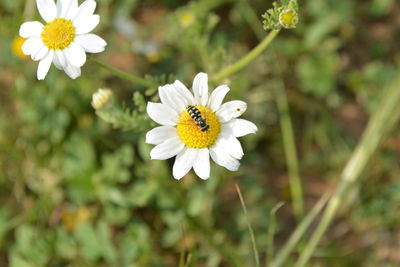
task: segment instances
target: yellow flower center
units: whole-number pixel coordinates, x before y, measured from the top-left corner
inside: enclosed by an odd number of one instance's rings
[[[298,18],[297,14],[294,10],[290,9],[289,9],[282,11],[279,16],[279,20],[282,26],[283,26],[286,28],[292,28],[296,26],[298,22]]]
[[[209,109],[203,106],[195,106],[201,112],[201,117],[205,120],[209,127],[206,131],[202,131],[202,128],[196,124],[195,120],[191,117],[187,110],[184,110],[180,115],[177,127],[178,136],[187,147],[194,148],[203,148],[208,147],[214,144],[220,132],[220,123],[215,113]]]
[[[69,46],[74,39],[75,35],[75,29],[71,20],[67,20],[63,18],[56,18],[51,22],[47,23],[43,30],[41,37],[44,43],[48,48],[56,50],[57,49],[64,49]]]

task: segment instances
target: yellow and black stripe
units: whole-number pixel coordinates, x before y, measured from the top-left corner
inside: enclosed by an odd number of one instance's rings
[[[205,118],[203,118],[199,109],[194,106],[190,105],[188,105],[186,109],[191,118],[195,121],[196,125],[199,127],[202,132],[207,132],[210,127],[207,123]]]

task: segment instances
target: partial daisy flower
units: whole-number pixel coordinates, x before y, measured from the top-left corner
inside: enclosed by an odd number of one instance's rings
[[[14,55],[21,59],[24,59],[29,58],[23,53],[22,49],[22,46],[26,40],[27,39],[18,36],[14,38],[12,42],[12,51]]]
[[[25,55],[30,55],[34,61],[40,61],[38,66],[37,77],[39,80],[43,80],[49,71],[52,61],[58,69],[63,70],[70,78],[74,79],[81,76],[81,68],[86,61],[86,52],[91,53],[98,53],[104,51],[106,43],[103,39],[96,35],[90,33],[98,24],[100,20],[99,15],[93,15],[97,3],[93,0],[85,0],[78,8],[78,0],[58,0],[56,5],[53,0],[35,0],[40,14],[46,23],[46,26],[37,21],[24,22],[21,26],[19,32],[20,36],[27,39],[21,48]]]
[[[240,165],[239,161],[244,154],[240,143],[237,138],[257,131],[257,127],[252,122],[242,119],[237,119],[247,109],[247,104],[242,101],[230,101],[222,104],[223,99],[230,89],[227,85],[218,86],[209,96],[208,89],[208,76],[204,73],[198,73],[194,79],[193,84],[194,95],[179,81],[159,87],[159,95],[162,103],[148,102],[147,112],[151,119],[162,125],[151,130],[146,135],[146,143],[157,145],[150,152],[151,159],[164,160],[176,156],[175,162],[173,166],[173,175],[175,179],[180,179],[188,173],[192,167],[197,175],[202,179],[208,179],[210,175],[210,156],[215,162],[231,171],[236,171]]]

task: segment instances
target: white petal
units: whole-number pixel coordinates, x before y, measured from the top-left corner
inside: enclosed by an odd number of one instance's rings
[[[224,147],[219,146],[216,144],[210,148],[210,155],[213,160],[219,165],[224,167],[231,171],[237,171],[240,165],[239,161],[234,158],[227,153],[224,149]]]
[[[162,102],[164,104],[175,110],[179,115],[186,107],[180,96],[178,94],[173,86],[169,84],[162,86],[159,87],[159,95]]]
[[[172,109],[166,105],[159,103],[148,102],[147,107],[147,112],[149,116],[151,119],[159,124],[172,126],[176,125],[178,119],[178,115],[175,110]]]
[[[223,133],[227,131],[221,131],[221,133],[215,144],[217,146],[219,146],[231,156],[235,158],[236,159],[240,159],[243,157],[244,153],[241,145],[239,141],[232,133],[230,134]]]
[[[78,44],[74,42],[73,42],[66,48],[65,49],[65,54],[68,61],[72,66],[79,67],[83,66],[86,61],[86,54],[83,48]]]
[[[174,178],[179,180],[189,172],[197,158],[198,149],[191,148],[187,148],[182,151],[182,152],[178,154],[175,160],[175,162],[173,166],[173,174]]]
[[[20,26],[19,35],[24,38],[28,38],[34,36],[35,36],[39,37],[43,30],[44,25],[41,23],[37,21],[29,21],[31,22],[26,22],[24,23]]]
[[[212,93],[209,100],[209,104],[208,106],[211,110],[215,112],[216,111],[219,109],[225,96],[230,90],[230,88],[226,85],[222,85],[218,87],[217,87]]]
[[[234,136],[239,137],[249,134],[257,133],[255,132],[258,130],[257,126],[253,123],[247,120],[241,119],[232,119],[228,124],[232,131],[234,135]]]
[[[70,1],[68,0],[57,0],[56,4],[57,12],[56,18],[57,17],[64,17],[63,10],[65,6],[70,4]]]
[[[40,61],[38,66],[37,75],[38,80],[43,80],[47,74],[49,70],[53,59],[54,53],[54,51],[53,50],[49,50],[48,54]]]
[[[82,22],[87,18],[93,14],[96,7],[96,2],[93,0],[86,0],[79,6],[78,11],[76,15],[73,19],[74,23],[76,20],[77,24],[76,25],[80,24]]]
[[[195,101],[200,105],[205,106],[207,105],[208,97],[208,75],[205,73],[198,73],[195,77],[193,83],[193,90],[195,98]]]
[[[194,98],[192,94],[184,84],[183,84],[178,80],[176,80],[173,85],[181,97],[183,102],[184,102],[185,106],[192,105],[194,105]]]
[[[57,10],[56,5],[53,0],[36,0],[36,4],[39,12],[41,16],[46,22],[50,22],[55,19],[57,14]]]
[[[164,160],[172,157],[176,155],[181,152],[184,148],[184,144],[183,143],[178,136],[174,136],[174,137],[168,139],[156,146],[150,151],[150,155],[151,159]]]
[[[194,163],[193,166],[193,168],[195,172],[200,178],[205,180],[209,178],[210,176],[210,161],[209,157],[210,157],[208,148],[201,148],[203,149],[198,149],[198,153],[197,158]]]
[[[222,123],[231,120],[232,118],[236,118],[243,114],[247,108],[247,104],[243,101],[235,100],[236,101],[231,101],[224,103],[216,113]]]
[[[82,20],[75,22],[77,21],[74,21],[74,25],[76,28],[76,34],[85,34],[93,30],[98,24],[100,20],[100,19],[99,15],[93,15],[89,17],[87,17],[81,21]]]
[[[107,44],[103,39],[98,36],[94,34],[85,34],[81,35],[77,35],[75,38],[74,42],[75,42],[82,46],[82,47],[86,52],[93,53],[98,53],[104,51],[105,47]]]
[[[75,17],[78,11],[78,0],[58,0],[57,5],[57,9],[58,13],[57,17],[60,17],[71,20],[71,19]]]
[[[66,67],[64,67],[64,70],[67,75],[72,79],[75,79],[81,75],[81,71],[80,67],[71,66],[73,65],[67,63]]]
[[[146,133],[146,143],[151,144],[158,145],[165,141],[167,139],[177,136],[177,130],[175,127],[167,126],[160,126],[153,129]]]
[[[31,37],[25,41],[22,46],[22,50],[25,55],[32,55],[37,53],[44,45],[40,37]]]
[[[57,69],[61,70],[65,69],[64,68],[59,61],[57,56],[55,52],[53,59],[53,64],[55,65]]]
[[[63,69],[64,68],[67,66],[67,62],[66,58],[64,54],[64,51],[60,50],[55,50],[55,57],[57,61]]]
[[[31,60],[37,61],[43,59],[47,54],[49,50],[47,46],[43,45],[42,46],[36,53],[32,54],[31,58],[33,59]]]

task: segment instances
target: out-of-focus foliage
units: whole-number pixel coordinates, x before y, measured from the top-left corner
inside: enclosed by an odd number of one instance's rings
[[[227,99],[242,99],[249,104],[244,116],[257,124],[259,133],[241,139],[245,153],[239,172],[232,173],[216,165],[212,166],[211,178],[204,183],[191,173],[180,182],[173,180],[171,173],[172,161],[151,161],[149,155],[150,146],[144,143],[145,132],[153,126],[145,114],[145,101],[158,101],[155,87],[146,89],[116,77],[88,61],[79,79],[72,80],[53,67],[44,81],[36,81],[36,63],[16,57],[12,52],[12,43],[22,22],[40,18],[32,0],[3,0],[0,4],[0,224],[0,266],[178,266],[181,251],[191,254],[191,266],[251,266],[253,262],[250,239],[234,184],[240,185],[247,205],[262,261],[265,257],[270,210],[280,201],[287,203],[277,213],[276,248],[285,241],[295,225],[291,208],[285,159],[273,90],[281,78],[274,72],[277,65],[281,67],[289,99],[307,208],[322,194],[333,189],[341,169],[362,132],[370,112],[375,109],[381,90],[399,67],[399,3],[393,0],[351,1],[326,0],[300,1],[297,28],[289,31],[282,30],[270,49],[243,70],[226,80],[232,90]],[[264,33],[261,15],[273,5],[270,1],[220,0],[177,1],[98,0],[97,8],[101,21],[95,32],[108,41],[106,52],[93,56],[103,62],[161,85],[178,78],[188,85],[195,73],[202,71],[213,74],[242,56],[258,43],[256,36]],[[346,204],[323,244],[311,266],[398,266],[400,241],[399,182],[400,168],[398,163],[400,138],[398,130],[393,137],[385,141],[385,149],[376,155],[364,175],[362,184],[347,203],[352,205],[350,213]],[[105,86],[113,91],[113,107],[121,117],[100,119],[91,105],[92,94]]]

